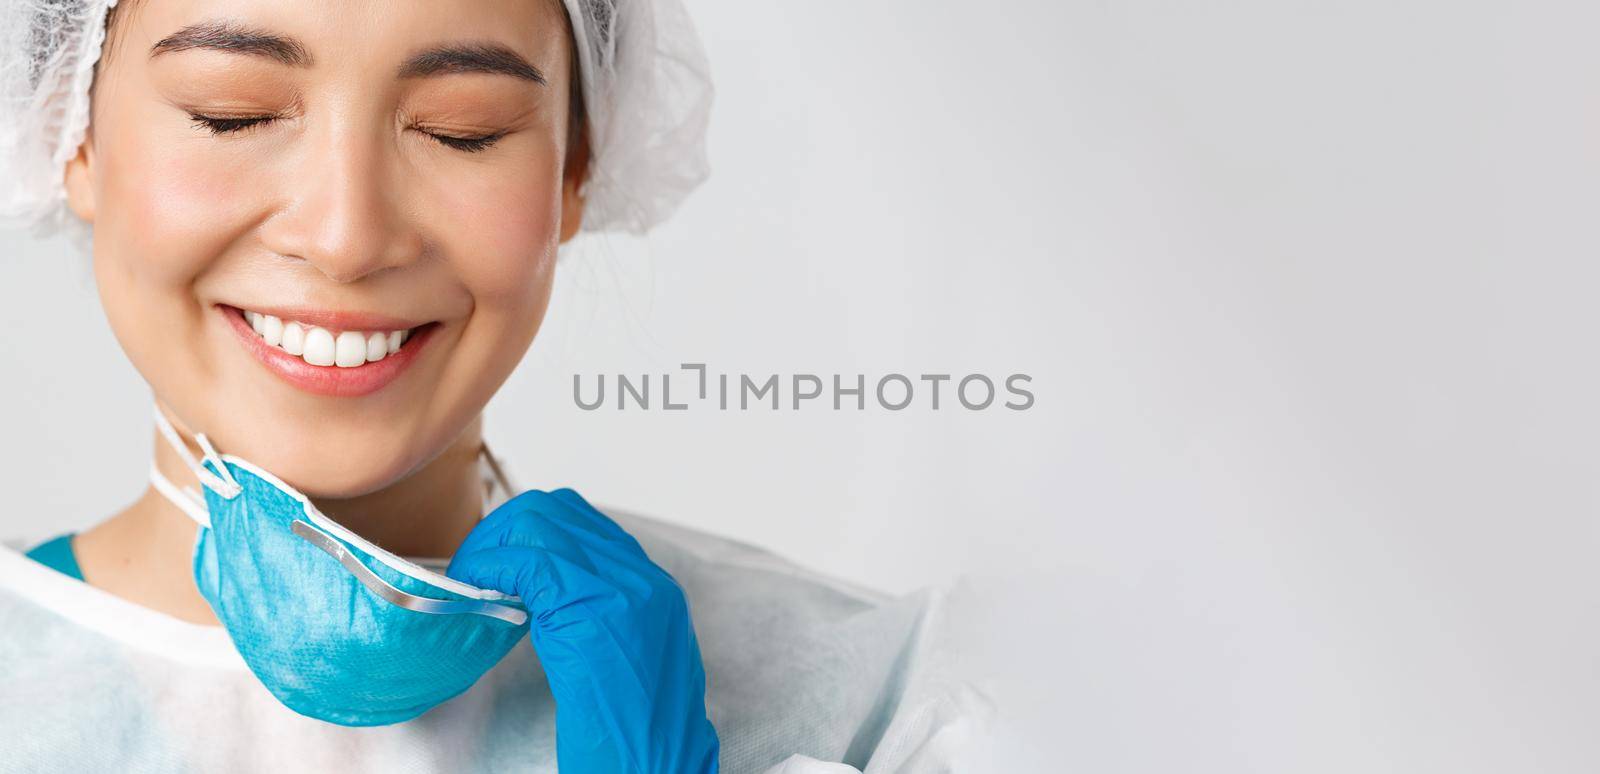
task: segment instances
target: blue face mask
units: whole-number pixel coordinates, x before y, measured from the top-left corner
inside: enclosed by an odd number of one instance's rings
[[[286,706],[303,715],[346,726],[386,725],[408,720],[461,693],[497,663],[529,632],[528,616],[519,599],[459,582],[381,549],[326,517],[303,495],[269,473],[237,457],[217,454],[203,434],[196,437],[206,456],[196,461],[159,408],[155,414],[162,433],[197,474],[205,490],[203,501],[170,483],[152,464],[151,479],[159,491],[200,523],[193,563],[195,581],[251,671]]]

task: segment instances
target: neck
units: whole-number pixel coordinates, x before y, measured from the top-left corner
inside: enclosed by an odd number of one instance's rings
[[[481,418],[475,419],[447,449],[417,471],[383,489],[359,497],[338,499],[311,498],[314,504],[330,518],[385,549],[405,557],[449,558],[479,520],[485,503],[478,469],[481,444]],[[130,601],[193,623],[217,625],[216,620],[194,583],[191,562],[197,527],[192,519],[152,487],[148,487],[137,501],[111,518],[75,536],[72,544],[86,582]],[[154,460],[159,470],[177,486],[201,491],[199,481],[174,449],[158,434],[154,440]],[[184,441],[198,457],[200,449],[186,436]]]
[[[483,515],[484,495],[479,472],[479,459],[482,443],[481,416],[471,423],[446,450],[419,470],[381,490],[355,498],[335,499],[312,498],[315,505],[330,518],[383,548],[405,557],[449,558]]]

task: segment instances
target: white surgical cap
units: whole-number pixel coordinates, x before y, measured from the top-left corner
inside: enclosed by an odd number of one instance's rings
[[[681,0],[563,0],[572,24],[591,141],[591,159],[585,191],[584,230],[643,233],[667,218],[685,197],[708,176],[704,137],[713,93],[703,49]],[[105,37],[106,15],[118,0],[0,0],[0,133],[0,227],[29,229],[40,238],[66,229],[79,245],[87,244],[87,226],[67,209],[63,180],[64,166],[76,154],[89,122],[89,91]]]

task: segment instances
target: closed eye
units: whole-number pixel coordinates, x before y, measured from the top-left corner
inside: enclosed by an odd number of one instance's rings
[[[199,115],[191,115],[191,119],[196,123],[208,129],[215,135],[231,133],[236,132],[269,122],[274,119],[270,117],[230,118],[211,117]]]
[[[273,116],[264,116],[237,118],[215,117],[191,114],[191,119],[198,125],[208,130],[214,135],[230,134],[247,130],[270,123],[277,118]],[[485,149],[503,137],[505,133],[500,133],[476,137],[457,137],[429,132],[423,132],[442,144],[455,149],[467,152],[477,152]]]
[[[437,134],[430,132],[423,132],[437,141],[449,147],[468,152],[477,152],[485,149],[503,137],[503,133],[475,137],[463,138]]]

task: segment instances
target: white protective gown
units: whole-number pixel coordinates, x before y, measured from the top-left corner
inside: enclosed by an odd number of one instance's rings
[[[385,727],[347,728],[300,716],[280,704],[248,671],[222,628],[189,624],[117,598],[26,558],[16,545],[0,549],[0,772],[555,772],[554,702],[532,646],[525,641],[467,692],[412,721]],[[649,556],[677,579],[687,594],[707,676],[709,714],[721,741],[721,770],[730,774],[932,774],[955,770],[994,713],[984,693],[950,675],[942,642],[947,622],[943,590],[931,589],[896,598],[831,581],[759,548],[600,506],[640,541]]]

